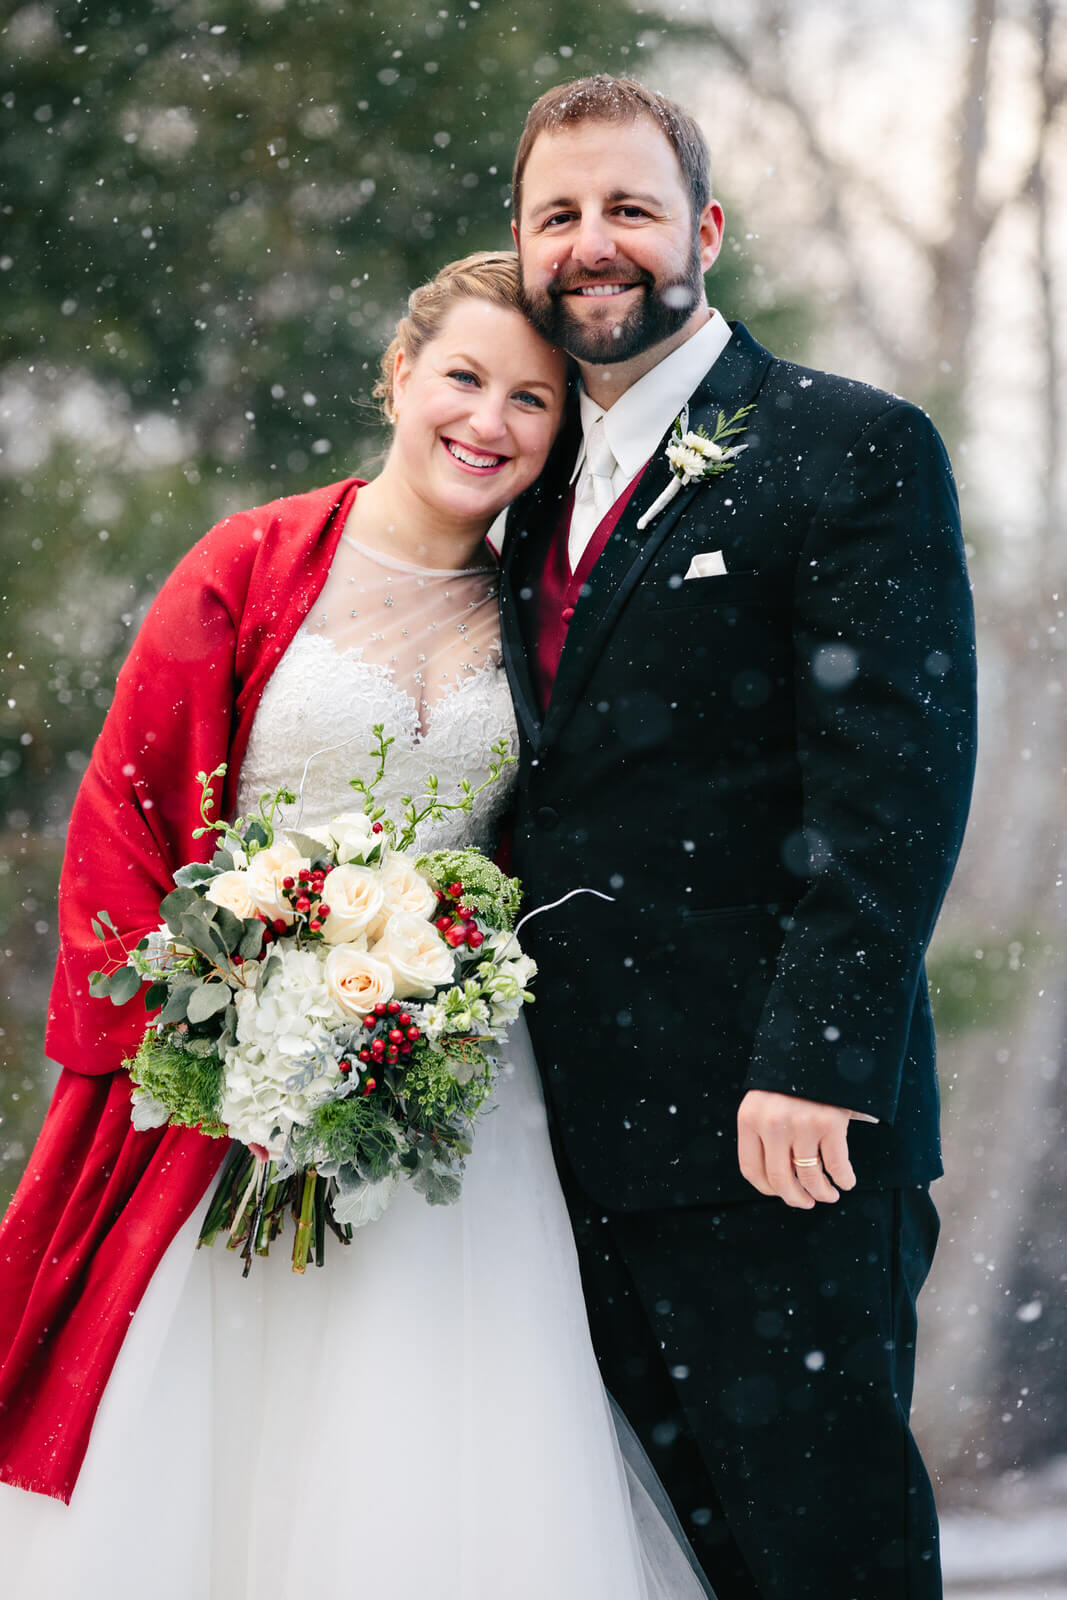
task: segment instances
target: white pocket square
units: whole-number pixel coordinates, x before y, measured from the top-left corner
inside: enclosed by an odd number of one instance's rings
[[[704,578],[725,575],[727,571],[721,550],[695,555],[692,559],[688,569],[684,575],[685,579]]]

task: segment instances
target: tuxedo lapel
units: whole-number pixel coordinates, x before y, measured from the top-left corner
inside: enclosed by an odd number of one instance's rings
[[[669,438],[669,429],[657,446],[646,471],[590,575],[569,629],[540,739],[550,743],[578,701],[618,615],[649,562],[699,494],[723,494],[725,474],[684,487],[644,531],[637,529],[638,520],[667,486],[672,474],[664,452]],[[694,430],[701,426],[713,433],[718,410],[730,414],[753,401],[773,357],[749,335],[743,324],[737,324],[731,340],[689,400],[689,427]]]
[[[530,602],[537,590],[553,531],[557,526],[581,436],[577,403],[572,395],[563,426],[540,478],[526,493],[514,502],[508,513],[500,576],[501,647],[517,713],[533,746],[538,747],[541,737],[541,710],[531,667],[536,650],[536,607]]]

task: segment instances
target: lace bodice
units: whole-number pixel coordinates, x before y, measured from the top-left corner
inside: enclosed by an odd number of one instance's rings
[[[349,778],[373,776],[376,723],[395,741],[388,753],[385,777],[375,792],[391,816],[400,820],[402,795],[423,796],[428,775],[437,775],[442,800],[458,800],[463,777],[476,788],[487,776],[494,741],[506,739],[513,753],[517,742],[512,702],[499,656],[495,570],[486,567],[457,572],[414,567],[343,540],[323,592],[269,679],[256,714],[239,781],[237,807],[242,816],[256,809],[261,794],[285,786],[301,796],[282,818],[289,825],[315,826],[363,804],[348,786]],[[417,843],[426,849],[472,844],[493,850],[515,769],[507,768],[501,779],[476,799],[470,816],[458,811],[420,829]]]

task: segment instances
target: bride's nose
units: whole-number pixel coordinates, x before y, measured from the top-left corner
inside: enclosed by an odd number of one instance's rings
[[[504,399],[483,391],[471,411],[470,426],[480,441],[487,442],[500,439],[507,432]]]

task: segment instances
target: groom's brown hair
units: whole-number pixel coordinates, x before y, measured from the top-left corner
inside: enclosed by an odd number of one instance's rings
[[[681,106],[634,80],[599,74],[559,85],[543,94],[529,110],[518,144],[513,171],[511,195],[513,218],[517,226],[521,207],[523,173],[534,143],[542,132],[555,132],[587,121],[622,122],[648,116],[660,127],[674,150],[689,195],[693,221],[701,216],[711,197],[710,156],[707,144],[697,123]]]

